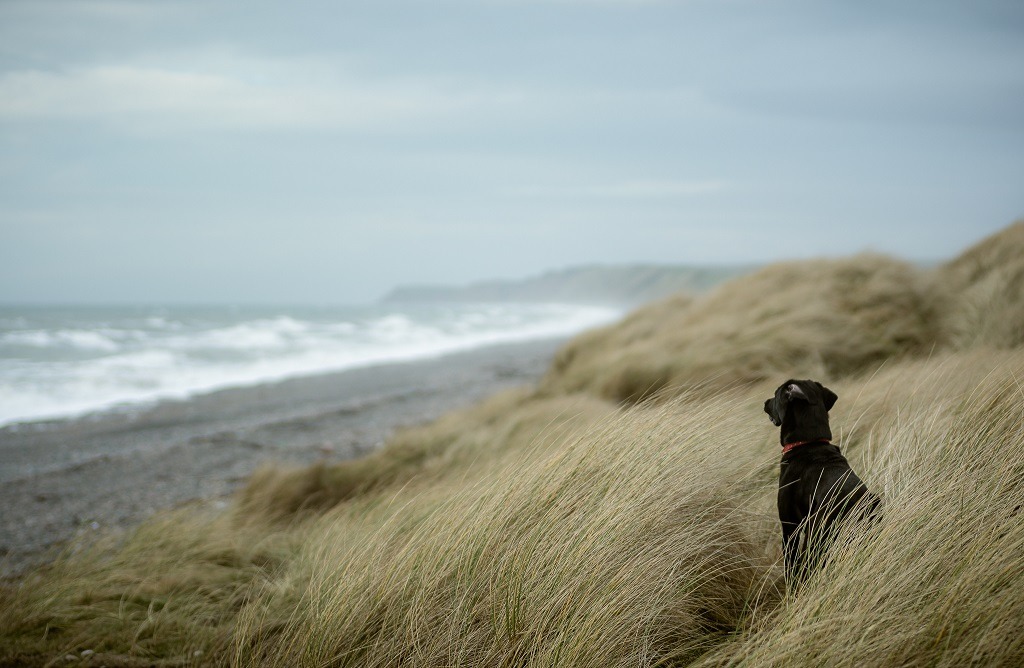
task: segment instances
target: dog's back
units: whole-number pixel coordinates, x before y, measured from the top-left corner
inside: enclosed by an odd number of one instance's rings
[[[872,515],[879,504],[878,497],[871,493],[853,470],[836,445],[825,442],[794,450],[785,456],[781,464],[779,486],[779,519],[793,531],[801,528],[799,524],[804,523],[804,540],[808,542],[807,549],[812,548],[811,543],[827,537],[837,522],[855,510],[860,514]]]
[[[774,424],[781,427],[780,440],[784,448],[779,480],[778,507],[782,528],[788,580],[794,585],[816,566],[824,549],[833,537],[840,521],[853,513],[859,516],[874,516],[879,504],[879,498],[872,494],[852,469],[838,447],[831,443],[831,433],[828,423],[828,412],[837,399],[836,394],[815,381],[790,381],[779,387],[774,397],[765,402],[765,409]]]

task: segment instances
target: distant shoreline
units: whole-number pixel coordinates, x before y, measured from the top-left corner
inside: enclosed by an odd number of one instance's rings
[[[338,460],[355,457],[376,447],[399,428],[422,423],[505,389],[535,382],[544,374],[556,349],[567,336],[512,344],[499,344],[428,359],[380,365],[212,392],[183,400],[165,401],[136,410],[95,413],[80,418],[19,424],[0,428],[0,551],[0,575],[10,576],[46,559],[49,551],[83,531],[125,529],[158,511],[199,500],[215,499],[233,493],[263,461],[286,461],[305,465],[321,459]]]

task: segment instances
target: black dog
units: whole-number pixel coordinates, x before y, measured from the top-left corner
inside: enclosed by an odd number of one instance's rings
[[[829,426],[828,413],[838,398],[836,394],[819,383],[809,380],[788,380],[777,389],[773,397],[765,401],[764,409],[773,423],[781,427],[780,440],[783,447],[778,496],[778,509],[782,527],[787,581],[793,586],[797,585],[815,565],[841,519],[856,509],[865,516],[873,516],[880,501],[853,471],[837,446],[831,443],[832,434]]]

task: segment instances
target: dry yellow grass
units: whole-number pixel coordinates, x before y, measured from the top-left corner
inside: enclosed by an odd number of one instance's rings
[[[469,409],[454,412],[428,425],[403,430],[377,451],[359,459],[334,464],[297,468],[268,465],[256,472],[239,496],[237,515],[243,519],[255,515],[281,520],[310,512],[319,512],[342,501],[369,494],[380,494],[391,488],[439,485],[445,480],[464,480],[470,469],[477,470],[539,442],[552,443],[572,430],[608,417],[614,408],[589,396],[565,396],[540,401],[527,390],[504,392]]]
[[[106,665],[371,666],[867,665],[880,666],[1024,665],[1024,350],[1003,323],[1019,315],[1017,282],[1024,243],[1020,224],[930,273],[878,257],[777,266],[731,284],[699,301],[680,298],[642,310],[618,326],[583,336],[568,346],[540,389],[511,393],[402,434],[373,456],[337,467],[261,471],[227,514],[178,513],[146,524],[124,541],[81,548],[3,592],[0,602],[0,660],[36,665],[88,648]],[[855,469],[885,500],[884,516],[873,530],[851,529],[797,595],[783,593],[779,528],[774,506],[778,461],[777,434],[760,407],[781,377],[817,376],[841,396],[832,414],[833,430]],[[658,402],[634,403],[650,389],[663,390]]]
[[[236,637],[240,665],[624,665],[696,658],[741,621],[747,603],[777,593],[772,560],[755,537],[764,524],[741,507],[761,455],[755,447],[737,458],[718,462],[710,428],[679,430],[679,410],[662,409],[617,416],[567,438],[555,452],[535,451],[445,495],[403,492],[389,500],[389,510],[366,522],[349,507],[324,515],[287,579],[300,584],[304,600],[286,620],[270,623],[269,611],[282,610],[275,597],[295,598],[289,590],[274,592],[258,605],[261,614],[245,618]],[[723,400],[712,408],[695,405],[688,422],[723,423],[751,437],[756,430]]]
[[[1020,221],[1000,233],[982,241],[939,270],[940,281],[955,300],[951,325],[951,333],[960,348],[981,345],[1010,348],[1024,344],[1024,252],[1024,221]]]
[[[170,513],[147,522],[125,538],[112,537],[94,545],[75,545],[53,564],[0,591],[0,665],[43,665],[92,650],[94,665],[123,666],[150,665],[216,665],[228,655],[237,614],[268,575],[290,559],[301,540],[297,534],[260,527],[239,528],[225,518],[192,511]]]
[[[879,256],[863,255],[845,260],[781,263],[722,285],[704,299],[676,298],[642,309],[619,324],[578,337],[559,352],[542,386],[549,393],[585,391],[617,402],[633,403],[663,391],[700,384],[717,387],[778,377],[836,377],[870,369],[886,359],[923,355],[946,342],[941,320],[941,295],[931,275],[908,264]]]
[[[881,404],[891,405],[871,427],[862,464],[866,477],[885,493],[885,516],[876,531],[848,536],[830,552],[828,563],[801,592],[755,623],[751,630],[722,645],[697,665],[791,666],[814,665],[843,666],[1016,666],[1024,664],[1024,529],[1024,355],[1018,352],[957,355],[940,363],[893,370],[864,385],[869,413],[878,411]]]

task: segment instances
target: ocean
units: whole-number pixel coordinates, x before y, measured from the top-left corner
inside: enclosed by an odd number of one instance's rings
[[[291,378],[387,363],[402,363],[490,345],[568,336],[615,320],[622,312],[614,308],[561,304],[447,304],[298,307],[213,306],[191,307],[76,307],[0,306],[0,425],[81,416],[98,411],[127,410],[165,399],[182,399],[219,389],[266,383]]]

